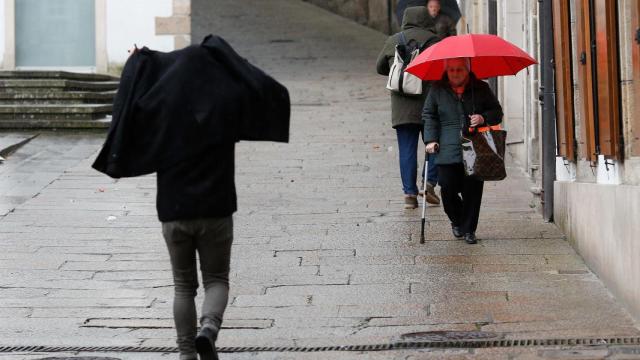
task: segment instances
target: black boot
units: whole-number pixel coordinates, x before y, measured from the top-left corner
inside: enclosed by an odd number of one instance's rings
[[[454,236],[454,237],[458,238],[462,238],[464,235],[462,231],[459,226],[452,225],[452,232]]]
[[[196,349],[199,355],[201,360],[219,360],[216,349],[215,344],[217,337],[217,332],[212,327],[204,326],[198,335],[195,340]]]
[[[477,240],[475,234],[476,233],[467,233],[464,235],[464,239],[467,244],[477,244]]]

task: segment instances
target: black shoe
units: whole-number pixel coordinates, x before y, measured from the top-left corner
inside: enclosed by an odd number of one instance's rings
[[[458,238],[462,238],[464,235],[461,230],[458,226],[453,226],[452,224],[452,232],[454,236],[454,237]]]
[[[219,360],[215,346],[215,342],[217,338],[217,334],[212,328],[208,327],[203,327],[198,335],[195,340],[196,350],[202,360]]]
[[[467,233],[464,235],[464,239],[467,244],[477,244],[477,240],[475,234],[473,233]]]

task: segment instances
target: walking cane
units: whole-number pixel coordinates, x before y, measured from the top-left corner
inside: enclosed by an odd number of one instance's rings
[[[425,244],[425,233],[426,211],[426,196],[427,196],[426,192],[427,176],[428,162],[428,158],[429,154],[425,151],[424,173],[423,184],[423,193],[422,212],[421,227],[421,231],[420,244]]]
[[[421,231],[420,244],[425,244],[425,234],[426,212],[426,198],[427,194],[426,193],[427,182],[428,166],[428,161],[429,153],[425,150],[424,174],[423,183],[423,197],[422,212],[421,227]],[[438,146],[437,145],[433,151],[438,152]]]

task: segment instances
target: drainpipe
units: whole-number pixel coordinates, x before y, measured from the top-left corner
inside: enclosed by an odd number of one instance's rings
[[[392,0],[387,0],[387,11],[388,29],[388,33],[389,35],[393,34],[393,19],[394,13],[392,4]]]
[[[489,34],[498,35],[497,16],[497,0],[488,0],[488,28]],[[498,85],[497,76],[488,80],[490,87],[493,91],[496,97],[499,97],[498,90]]]
[[[541,60],[540,64],[542,81],[542,85],[540,88],[542,112],[542,195],[543,217],[545,221],[553,222],[554,198],[554,183],[556,179],[556,118],[555,99],[554,76],[554,57],[552,0],[539,0],[539,11],[541,42]]]

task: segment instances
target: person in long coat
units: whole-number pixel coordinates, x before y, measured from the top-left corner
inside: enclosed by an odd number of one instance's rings
[[[416,183],[418,166],[417,165],[417,149],[419,137],[423,129],[422,110],[429,87],[428,82],[423,83],[423,94],[418,96],[408,96],[391,91],[391,106],[392,126],[396,131],[398,140],[400,169],[404,194],[405,208],[412,209],[418,206],[417,197],[419,190]],[[439,40],[438,36],[425,28],[428,23],[429,14],[424,6],[406,8],[403,19],[402,31],[407,42],[414,40],[419,44],[426,44],[426,48]],[[394,60],[396,46],[401,42],[401,33],[396,33],[388,38],[377,60],[377,72],[381,75],[388,76]],[[440,200],[435,193],[434,188],[438,182],[436,165],[429,165],[427,177],[427,191],[425,195],[428,202],[434,204],[439,204]]]
[[[467,243],[473,244],[477,242],[475,234],[477,228],[483,192],[483,181],[467,176],[464,171],[461,144],[461,133],[480,126],[493,126],[501,123],[503,116],[501,105],[486,82],[479,80],[470,71],[470,60],[466,58],[458,58],[447,61],[445,73],[440,81],[433,84],[425,103],[423,111],[424,127],[424,136],[427,152],[436,154],[436,160],[444,210],[451,222],[453,235],[458,238],[464,238]]]
[[[426,5],[429,15],[429,25],[426,27],[431,30],[435,33],[442,39],[451,36],[457,35],[456,22],[452,18],[445,14],[441,12],[441,0],[428,0]]]

